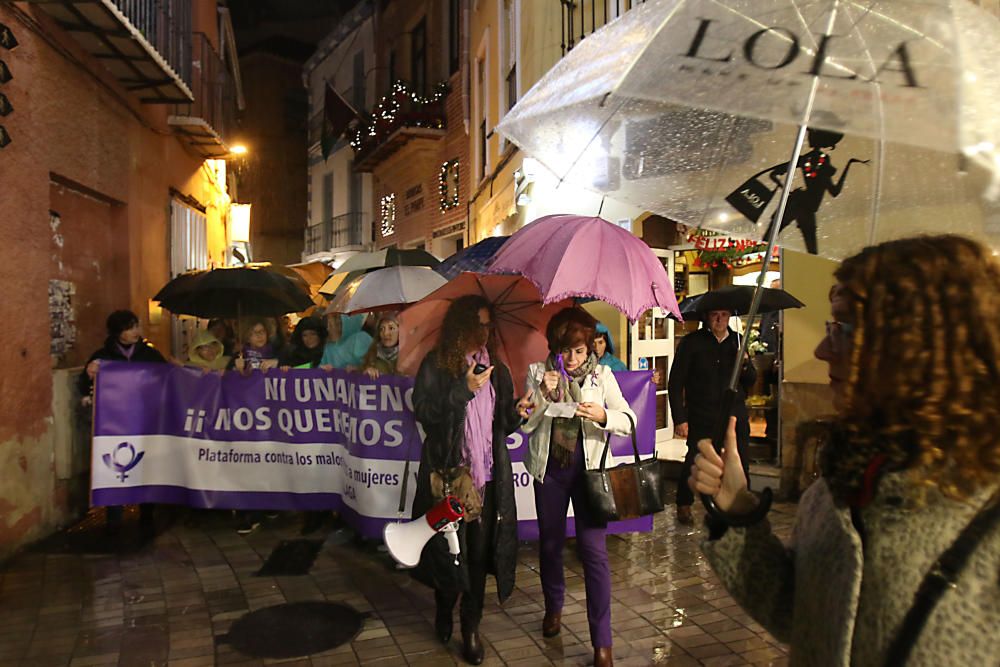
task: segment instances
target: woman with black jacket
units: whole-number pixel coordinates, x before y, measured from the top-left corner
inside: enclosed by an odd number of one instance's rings
[[[419,518],[440,499],[432,492],[431,472],[447,477],[457,467],[468,469],[473,487],[483,502],[479,519],[461,522],[458,535],[461,549],[458,566],[448,550],[444,536],[436,535],[426,544],[414,577],[435,589],[436,612],[435,631],[444,644],[451,640],[454,607],[461,593],[460,615],[464,658],[473,665],[483,661],[483,649],[478,632],[484,601],[487,572],[495,574],[500,603],[508,598],[514,587],[517,546],[517,522],[512,469],[505,438],[520,426],[510,370],[491,351],[492,314],[489,302],[478,296],[467,296],[454,300],[445,316],[440,341],[425,358],[418,373],[413,396],[415,415],[425,432],[412,515]]]
[[[138,317],[130,310],[118,310],[111,313],[106,320],[107,338],[103,346],[92,354],[85,365],[85,371],[79,375],[78,384],[82,404],[87,407],[93,405],[93,395],[94,383],[102,361],[166,363],[164,356],[142,337]],[[113,536],[120,530],[123,514],[123,506],[108,506],[106,510],[106,528],[109,534]],[[143,502],[140,506],[140,528],[143,533],[150,534],[154,531],[153,504]]]
[[[279,366],[285,370],[292,368],[315,368],[319,366],[327,336],[327,331],[321,318],[309,316],[301,319],[296,326],[287,347],[279,355]]]
[[[94,381],[98,372],[100,361],[105,360],[137,362],[166,363],[161,353],[157,350],[142,337],[138,317],[130,310],[116,310],[109,315],[106,322],[108,336],[103,346],[92,354],[85,365],[85,371],[78,377],[78,386],[84,405],[91,405]]]

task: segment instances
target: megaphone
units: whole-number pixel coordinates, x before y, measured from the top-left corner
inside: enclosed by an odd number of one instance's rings
[[[409,522],[386,524],[383,534],[384,541],[391,556],[404,567],[415,567],[419,561],[424,546],[437,532],[443,532],[447,541],[449,552],[454,556],[456,566],[460,552],[457,531],[459,521],[465,516],[464,508],[457,497],[448,495],[421,517]]]

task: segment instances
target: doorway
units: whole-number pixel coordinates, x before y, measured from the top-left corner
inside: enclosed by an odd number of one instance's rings
[[[658,307],[644,312],[637,321],[630,325],[629,368],[635,370],[646,370],[657,371],[654,375],[656,390],[655,406],[656,442],[657,457],[683,461],[686,445],[681,440],[679,450],[673,439],[673,429],[668,406],[667,381],[674,352],[674,320],[667,317],[667,312]],[[650,248],[665,267],[668,276],[672,283],[674,272],[674,249]]]

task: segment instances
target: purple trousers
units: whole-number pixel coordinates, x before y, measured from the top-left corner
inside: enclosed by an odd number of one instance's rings
[[[587,613],[591,640],[595,648],[612,647],[611,618],[611,579],[606,546],[606,523],[593,520],[590,514],[584,484],[584,458],[581,439],[574,453],[571,465],[563,468],[550,455],[543,483],[534,482],[535,501],[539,531],[540,573],[546,612],[560,613],[564,604],[565,586],[563,563],[563,552],[566,536],[566,523],[569,500],[573,501],[575,520],[577,553],[584,569]]]

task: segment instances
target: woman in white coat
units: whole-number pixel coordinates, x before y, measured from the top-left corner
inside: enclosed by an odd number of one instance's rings
[[[565,588],[562,555],[566,534],[566,523],[569,501],[573,501],[578,555],[583,565],[591,640],[595,650],[595,666],[612,665],[610,609],[611,583],[606,546],[606,524],[590,514],[584,484],[584,470],[598,468],[608,433],[627,435],[635,418],[610,368],[600,365],[592,352],[597,323],[585,310],[568,307],[553,317],[547,329],[550,354],[546,361],[529,366],[526,395],[519,404],[519,411],[526,422],[522,430],[531,434],[525,464],[533,478],[540,539],[540,571],[546,609],[542,634],[551,638],[560,632]],[[552,417],[545,414],[552,403],[577,403],[573,418]]]

